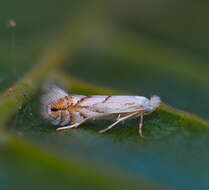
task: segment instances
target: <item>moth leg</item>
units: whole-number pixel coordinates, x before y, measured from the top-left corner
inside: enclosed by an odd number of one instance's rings
[[[143,116],[145,115],[141,114],[140,117],[139,127],[138,131],[139,129],[139,134],[141,138],[144,138],[142,131],[143,123]]]
[[[124,117],[120,118],[115,122],[106,128],[102,130],[101,130],[97,133],[103,133],[109,130],[116,125],[121,122],[126,120],[131,117],[139,113],[137,112],[133,112],[135,113],[132,113]]]
[[[116,120],[117,122],[119,120],[121,115],[119,114]]]
[[[66,126],[57,128],[56,130],[58,131],[68,129],[76,128],[77,127],[88,120],[90,118],[85,118],[87,119],[83,119],[82,121],[75,123],[71,125]]]
[[[117,122],[120,118],[121,116],[121,115],[120,113],[116,119]],[[122,121],[122,125],[124,125],[125,121]]]

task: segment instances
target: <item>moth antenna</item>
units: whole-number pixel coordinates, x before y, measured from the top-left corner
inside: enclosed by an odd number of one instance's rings
[[[16,21],[14,19],[10,19],[7,24],[7,26],[10,30],[11,34],[11,41],[12,53],[14,53],[13,50],[14,52],[15,46],[15,33]]]

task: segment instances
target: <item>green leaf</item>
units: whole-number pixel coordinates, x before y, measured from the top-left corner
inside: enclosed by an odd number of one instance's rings
[[[169,106],[165,103],[208,118],[208,92],[207,39],[207,30],[204,30],[204,35],[198,30],[199,22],[195,23],[196,34],[189,29],[177,36],[176,35],[183,24],[193,20],[188,17],[197,15],[191,11],[190,16],[184,18],[184,10],[178,15],[185,21],[180,23],[176,16],[167,26],[166,19],[172,14],[166,1],[157,2],[157,6],[153,6],[153,2],[140,1],[139,5],[119,3],[122,11],[118,11],[119,5],[110,7],[106,1],[92,4],[86,3],[66,1],[58,8],[57,3],[48,0],[31,3],[31,8],[23,8],[14,2],[13,6],[19,8],[10,10],[18,24],[14,31],[16,39],[15,49],[12,49],[10,32],[6,29],[1,33],[5,41],[0,44],[0,75],[0,89],[3,93],[0,97],[0,132],[1,168],[0,177],[0,189],[139,189],[208,189],[209,183],[209,170],[208,166],[209,158],[209,123],[196,116]],[[41,87],[47,81],[53,81],[70,90],[71,93],[84,94],[137,94],[149,97],[154,94],[160,95],[164,103],[153,113],[145,117],[143,129],[145,139],[140,139],[137,131],[138,125],[137,119],[131,120],[117,126],[107,133],[101,135],[96,132],[109,125],[107,121],[94,121],[86,123],[77,129],[57,132],[55,127],[41,118],[40,113],[40,105]],[[8,11],[10,3],[5,3],[1,13],[4,22],[8,20]],[[190,3],[193,11],[196,7],[205,8],[204,3]],[[65,29],[60,28],[61,23],[68,21]],[[178,9],[182,5],[180,1],[174,6]],[[164,13],[156,14],[158,10],[162,11],[163,6]],[[68,11],[73,14],[66,17]],[[24,6],[29,2],[23,1]],[[61,31],[56,33],[54,29]],[[207,16],[202,17],[207,20]]]
[[[152,189],[154,188],[147,184],[142,181],[127,177],[112,169],[102,168],[96,163],[87,162],[87,160],[83,160],[79,158],[75,158],[72,156],[68,158],[48,153],[51,152],[44,149],[33,145],[33,144],[20,140],[14,139],[7,141],[7,146],[3,150],[2,162],[4,165],[2,171],[6,177],[4,183],[6,185],[1,185],[2,188],[7,189],[17,188],[18,189],[25,189],[29,188],[33,189],[42,188],[47,188],[54,189],[61,188],[65,189],[66,187],[76,189],[84,189],[82,188],[90,189],[94,188],[107,189],[114,189],[118,188],[123,189],[138,189],[139,187],[143,189]],[[53,180],[57,181],[55,184]]]
[[[205,177],[209,174],[206,165],[209,159],[209,155],[207,150],[209,145],[209,124],[196,117],[174,109],[163,104],[157,111],[150,115],[145,117],[144,126],[144,131],[145,139],[140,139],[137,130],[137,120],[132,120],[119,125],[106,134],[101,135],[96,132],[109,124],[98,120],[97,121],[84,124],[79,128],[61,132],[56,132],[54,127],[47,123],[44,124],[39,115],[38,110],[39,110],[38,99],[34,99],[16,118],[10,125],[10,132],[26,140],[29,139],[40,146],[44,147],[58,155],[69,160],[73,157],[83,158],[81,163],[85,162],[92,163],[119,170],[122,175],[131,174],[135,178],[144,178],[152,184],[162,184],[169,187],[177,188],[181,185],[185,185],[185,187],[197,186],[201,185],[190,182],[194,178],[200,182],[202,187],[206,185]],[[70,79],[62,75],[59,78],[62,84],[70,84],[72,93],[93,94],[98,91],[96,88],[90,85],[82,84],[82,82]],[[100,94],[107,94],[108,91],[98,90]],[[195,164],[198,159],[198,165]]]

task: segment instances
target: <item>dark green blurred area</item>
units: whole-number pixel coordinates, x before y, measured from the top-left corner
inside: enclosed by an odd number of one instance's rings
[[[9,87],[27,71],[36,63],[42,52],[57,35],[57,32],[60,31],[60,27],[62,28],[64,24],[70,22],[70,14],[73,14],[79,4],[79,1],[75,2],[69,1],[64,1],[60,2],[56,1],[36,1],[34,2],[23,0],[19,1],[5,1],[1,3],[0,11],[1,13],[0,21],[1,25],[0,52],[0,89],[1,91]],[[8,23],[11,19],[16,21],[17,24],[15,28],[7,28]],[[13,45],[12,36],[14,33],[14,48]]]
[[[62,36],[64,25],[77,22],[77,15],[82,15],[83,7],[88,6],[98,13],[98,18],[101,18],[101,25],[103,30],[92,28],[92,32],[95,36],[90,43],[80,49],[72,58],[66,59],[66,63],[62,70],[68,75],[96,85],[114,89],[126,93],[148,96],[155,94],[159,95],[165,103],[209,119],[209,68],[208,64],[209,56],[209,27],[207,23],[209,18],[209,2],[204,0],[196,1],[143,0],[139,1],[95,1],[89,2],[81,1],[28,1],[21,1],[7,1],[1,2],[0,11],[0,92],[6,90],[32,68],[50,43],[50,42]],[[45,124],[40,118],[38,111],[38,99],[35,99],[18,114],[9,125],[10,132],[24,139],[29,139],[53,153],[59,157],[71,162],[71,155],[76,156],[93,163],[97,162],[104,166],[120,169],[123,175],[127,173],[137,179],[144,179],[151,185],[164,185],[170,189],[202,189],[207,190],[209,186],[208,154],[209,138],[208,130],[196,124],[187,123],[187,129],[180,127],[183,122],[180,118],[173,118],[167,114],[150,116],[145,121],[145,135],[149,136],[147,141],[143,142],[139,140],[135,129],[136,121],[131,121],[118,132],[118,128],[114,129],[112,134],[102,137],[97,135],[95,131],[108,124],[102,122],[94,123],[76,131],[57,134],[50,124]],[[52,164],[48,164],[37,159],[31,159],[20,153],[14,153],[2,146],[0,160],[1,169],[0,180],[2,189],[26,189],[35,184],[34,188],[53,189],[84,189],[98,188],[99,184],[93,180],[89,182],[78,175],[74,176],[71,170],[63,171]],[[13,29],[6,27],[9,19],[14,19],[18,25]],[[79,94],[80,89],[71,89]],[[13,47],[12,37],[13,33],[15,38]],[[90,129],[92,124],[95,129]],[[127,127],[131,128],[126,133]]]
[[[148,1],[116,1],[98,2],[94,9],[99,9],[102,5],[106,21],[112,25],[103,34],[99,34],[101,38],[99,42],[93,41],[90,47],[78,54],[72,65],[70,64],[69,72],[85,80],[95,83],[118,89],[123,91],[150,96],[154,93],[160,94],[165,102],[182,109],[201,115],[208,119],[209,112],[207,106],[209,92],[207,86],[209,82],[208,71],[208,63],[207,65],[209,42],[207,20],[209,16],[208,10],[209,6],[206,1],[198,1],[194,2],[186,1],[157,1]],[[6,1],[1,8],[1,16],[0,21],[2,24],[0,44],[1,52],[1,66],[0,89],[2,90],[8,87],[35,63],[38,57],[51,39],[56,38],[57,32],[62,28],[63,24],[69,23],[76,20],[76,16],[71,16],[83,6],[84,2],[80,1],[73,2],[69,1],[63,1],[58,3],[57,1],[46,1],[33,3],[26,1]],[[114,53],[120,47],[114,46],[114,37],[121,34],[123,48],[127,45],[126,53],[129,58],[133,55],[138,56],[135,60],[126,59],[118,53]],[[9,19],[15,19],[18,27],[14,28],[15,40],[15,49],[12,49],[11,32],[6,26]],[[126,39],[126,35],[135,37],[130,39],[135,42],[134,46]],[[111,49],[112,45],[115,51],[106,51],[101,48],[105,47]],[[165,69],[163,65],[168,65],[169,69]],[[160,54],[156,55],[155,50],[158,50]],[[165,60],[158,57],[169,57]],[[96,3],[92,1],[92,6]],[[98,48],[102,49],[98,53]]]
[[[176,107],[199,115],[209,119],[209,111],[208,107],[209,101],[209,77],[208,54],[209,42],[207,21],[209,17],[209,6],[206,1],[198,1],[194,2],[186,1],[138,1],[136,2],[121,2],[114,3],[109,10],[110,21],[113,25],[114,30],[109,40],[107,35],[101,36],[104,38],[101,46],[101,42],[88,47],[75,57],[74,65],[69,65],[68,69],[70,73],[83,79],[99,85],[105,86],[135,94],[142,94],[148,96],[159,93],[163,100],[169,104]],[[120,8],[113,9],[117,4]],[[100,47],[105,47],[105,50]]]

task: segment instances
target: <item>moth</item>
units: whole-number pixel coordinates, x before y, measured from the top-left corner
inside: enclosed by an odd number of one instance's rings
[[[142,131],[143,121],[143,116],[151,113],[160,105],[161,101],[158,96],[153,96],[149,99],[145,97],[141,96],[133,96],[115,95],[111,96],[101,95],[95,95],[87,96],[83,95],[69,94],[62,89],[56,86],[48,86],[45,90],[44,94],[41,101],[42,105],[42,114],[45,119],[49,120],[53,124],[59,126],[57,129],[58,131],[68,129],[76,128],[85,122],[90,120],[101,119],[108,119],[115,120],[112,124],[105,128],[99,131],[99,133],[103,133],[109,130],[119,123],[128,119],[139,117],[139,124],[138,131],[140,136],[143,137]]]

